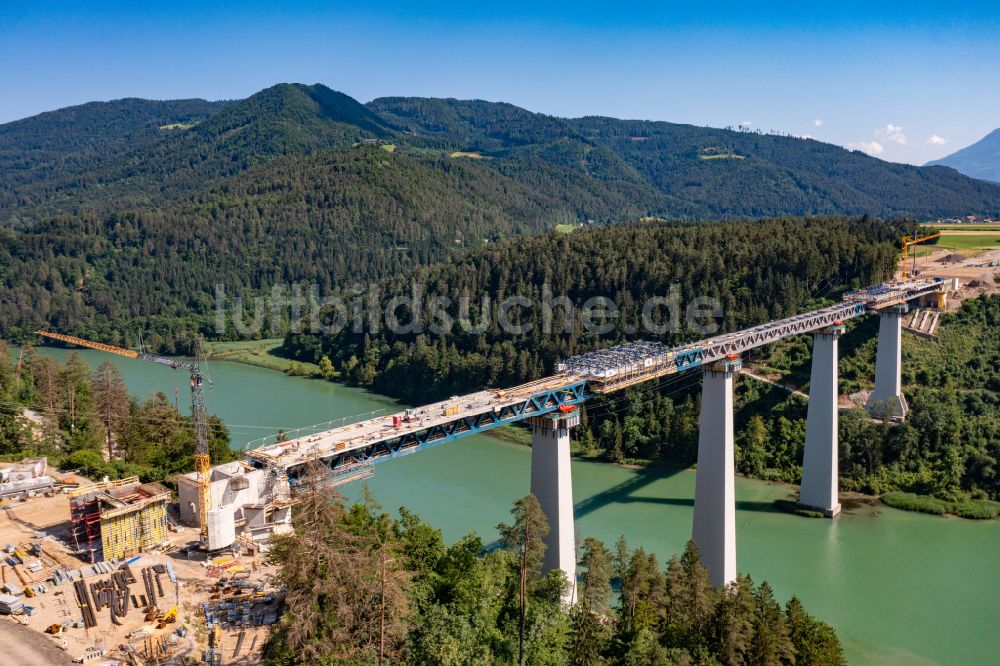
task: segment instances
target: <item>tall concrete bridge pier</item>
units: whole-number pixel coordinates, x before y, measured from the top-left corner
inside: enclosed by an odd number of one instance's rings
[[[714,587],[723,587],[736,579],[734,426],[733,421],[733,378],[742,366],[738,354],[704,367],[692,537],[698,547],[702,562],[708,570]]]
[[[841,509],[838,496],[839,484],[838,455],[839,451],[838,360],[839,338],[846,328],[841,324],[828,327],[815,333],[811,374],[804,455],[799,503],[807,507],[821,511],[828,517],[836,516]]]
[[[532,427],[531,493],[535,495],[549,523],[549,532],[545,539],[546,549],[543,561],[543,570],[547,572],[558,569],[563,571],[569,586],[564,602],[572,603],[576,602],[576,551],[572,486],[570,446],[570,429],[580,424],[579,410],[567,413],[554,412],[544,416],[531,417],[526,421]]]
[[[907,303],[900,303],[880,312],[879,316],[880,320],[878,338],[874,388],[866,406],[867,411],[874,416],[904,419],[909,408],[901,390],[901,350],[902,332],[901,325],[903,317],[908,311]]]

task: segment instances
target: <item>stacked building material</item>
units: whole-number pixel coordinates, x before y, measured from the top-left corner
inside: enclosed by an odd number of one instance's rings
[[[0,595],[0,614],[8,615],[19,612],[23,610],[23,604],[15,595]]]

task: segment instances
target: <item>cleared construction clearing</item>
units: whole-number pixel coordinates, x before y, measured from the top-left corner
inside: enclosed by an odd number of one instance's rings
[[[236,538],[227,548],[211,554],[198,550],[199,528],[184,526],[168,488],[156,483],[142,484],[135,478],[93,483],[86,479],[48,469],[43,458],[23,461],[0,470],[0,492],[13,483],[23,484],[26,477],[49,480],[37,488],[7,494],[0,504],[0,614],[1,636],[8,637],[27,629],[35,639],[13,663],[62,663],[55,654],[65,655],[65,663],[154,664],[181,663],[258,664],[270,630],[281,613],[282,593],[271,584],[278,570],[263,563],[263,530],[252,521],[246,532],[258,535],[259,544],[250,538]],[[242,503],[220,486],[242,477],[241,470],[229,470],[229,475],[218,474],[220,508],[242,529]]]

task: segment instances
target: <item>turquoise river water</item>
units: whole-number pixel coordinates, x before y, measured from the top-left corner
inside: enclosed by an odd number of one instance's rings
[[[739,478],[736,483],[738,568],[758,580],[769,580],[781,601],[798,594],[810,612],[836,627],[850,664],[1000,664],[1000,558],[1000,523],[945,518],[868,506],[853,509],[832,520],[806,519],[774,511],[770,505],[775,498],[792,497],[796,488]],[[474,530],[488,543],[496,538],[496,524],[508,520],[511,503],[529,491],[530,449],[486,436],[477,436],[376,466],[376,476],[366,484],[388,512],[406,506],[443,531],[448,542]],[[574,461],[573,476],[577,537],[597,536],[611,546],[619,535],[658,554],[662,564],[690,538],[695,472],[686,470],[630,470],[606,464]],[[207,395],[208,410],[221,416],[230,428],[234,447],[278,431],[393,407],[391,399],[324,381],[286,376],[278,372],[234,363],[214,362],[206,365],[214,383]],[[185,374],[162,367],[87,350],[78,353],[94,369],[106,358],[117,364],[132,394],[142,398],[157,390],[173,397],[173,387],[179,387],[182,408],[189,399]],[[348,498],[358,498],[361,488],[359,482],[342,488]],[[67,351],[46,348],[41,351],[64,360]]]

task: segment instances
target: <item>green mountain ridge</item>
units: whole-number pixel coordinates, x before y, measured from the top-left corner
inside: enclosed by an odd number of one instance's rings
[[[352,98],[319,85],[279,84],[238,102],[223,105],[189,128],[167,130],[134,145],[122,141],[110,142],[101,156],[73,171],[48,173],[45,178],[23,181],[22,188],[7,187],[0,177],[0,222],[35,221],[53,215],[154,207],[187,195],[219,179],[231,176],[285,154],[306,155],[321,149],[345,148],[362,138],[387,135],[391,132],[384,122]],[[35,157],[27,151],[24,159]]]
[[[999,190],[991,184],[978,183],[953,172],[885,162],[858,152],[814,140],[661,122],[594,117],[562,119],[532,113],[510,105],[475,101],[399,97],[375,99],[367,106],[432,145],[459,146],[504,160],[529,155],[608,181],[639,183],[684,204],[681,210],[649,210],[653,214],[691,218],[748,217],[789,214],[798,215],[873,214],[885,217],[924,217],[970,206],[979,210],[994,210]],[[714,156],[733,156],[733,159],[705,159]]]
[[[967,176],[978,179],[1000,183],[1000,129],[996,129],[977,142],[943,158],[929,162],[924,166],[943,166],[950,167]]]
[[[564,199],[551,214],[610,222],[630,217],[567,198],[585,189],[598,197],[624,198],[643,215],[683,219],[743,218],[770,215],[870,214],[885,217],[930,217],[949,214],[990,213],[1000,210],[1000,185],[970,179],[948,169],[891,164],[832,145],[810,140],[669,123],[594,117],[566,119],[539,114],[509,104],[473,100],[385,97],[364,104],[322,85],[278,84],[240,101],[213,103],[196,100],[169,102],[126,100],[73,107],[0,126],[0,224],[22,226],[53,216],[154,208],[182,199],[274,158],[345,149],[363,139],[384,140],[418,158],[437,159],[454,151],[479,153],[486,167],[527,187]],[[87,121],[75,119],[86,110]]]

